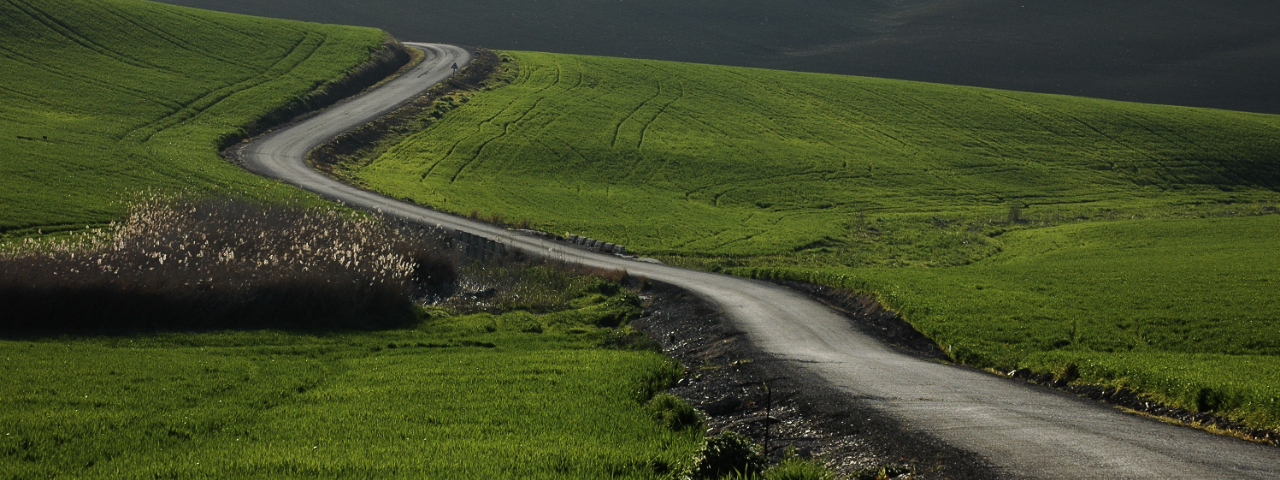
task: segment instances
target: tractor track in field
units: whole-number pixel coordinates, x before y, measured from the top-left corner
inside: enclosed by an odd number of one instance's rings
[[[1188,478],[1280,478],[1280,449],[1143,418],[1085,398],[906,353],[858,330],[845,316],[802,293],[769,283],[643,262],[591,252],[568,244],[515,232],[400,201],[334,180],[310,168],[304,161],[308,152],[343,132],[381,116],[452,74],[451,63],[466,64],[471,54],[460,47],[432,44],[407,44],[426,53],[424,61],[409,72],[373,90],[235,148],[235,153],[249,170],[351,205],[420,224],[465,231],[501,242],[524,253],[601,268],[619,269],[691,292],[720,314],[761,365],[769,365],[793,379],[803,379],[795,390],[815,394],[810,405],[831,419],[846,417],[849,423],[878,429],[884,439],[900,439],[910,460],[928,463],[953,458],[973,459],[972,468],[962,466],[928,475],[943,478]]]

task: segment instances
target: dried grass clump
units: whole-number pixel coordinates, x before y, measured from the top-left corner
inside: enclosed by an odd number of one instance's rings
[[[432,304],[461,313],[487,312],[496,314],[514,310],[524,310],[540,314],[575,308],[574,301],[585,295],[596,293],[607,295],[616,294],[628,276],[625,270],[603,269],[556,261],[511,257],[470,263],[458,270],[457,282],[454,287],[431,299]]]
[[[29,240],[0,252],[0,331],[103,328],[226,328],[230,327],[375,328],[399,325],[415,320],[413,299],[453,285],[456,278],[455,260],[438,233],[400,228],[375,219],[326,210],[261,205],[227,199],[177,199],[153,196],[135,201],[125,222],[55,243]]]

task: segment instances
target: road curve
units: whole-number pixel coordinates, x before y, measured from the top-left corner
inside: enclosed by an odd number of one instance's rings
[[[308,119],[257,138],[239,150],[248,169],[356,207],[380,212],[414,222],[466,231],[501,241],[533,255],[543,255],[597,267],[616,268],[688,289],[720,307],[758,348],[822,377],[849,394],[850,402],[860,402],[896,419],[906,428],[983,456],[1007,476],[1015,478],[1076,479],[1081,478],[1202,479],[1220,478],[1247,479],[1280,478],[1280,449],[1132,416],[1100,403],[959,366],[936,363],[904,355],[856,331],[847,319],[802,294],[763,282],[624,259],[583,250],[409,204],[336,181],[305,166],[306,153],[340,133],[378,117],[451,74],[451,65],[468,63],[471,54],[460,47],[434,44],[407,44],[426,53],[426,59],[410,71],[376,89],[332,107]]]

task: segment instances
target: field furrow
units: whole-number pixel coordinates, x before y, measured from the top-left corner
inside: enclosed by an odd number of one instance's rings
[[[662,117],[672,105],[684,98],[686,92],[683,82],[679,84],[680,90],[680,94],[669,102],[665,103],[653,117],[653,118],[646,122],[641,130],[639,141],[637,143],[636,150],[643,150],[645,140],[651,126],[658,121],[658,119]]]
[[[662,85],[660,81],[654,84],[655,93],[644,100],[637,105],[627,114],[615,124],[611,147],[617,148],[619,140],[622,134],[622,128],[636,115],[653,101],[662,95]]]

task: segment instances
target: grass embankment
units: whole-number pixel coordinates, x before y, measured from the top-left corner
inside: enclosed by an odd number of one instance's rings
[[[0,156],[0,234],[17,235],[102,224],[124,217],[126,194],[147,189],[213,191],[259,198],[299,196],[298,191],[252,175],[218,157],[218,149],[226,142],[298,113],[303,108],[334,101],[337,94],[360,88],[343,77],[376,82],[377,65],[365,65],[374,56],[394,69],[395,57],[384,44],[386,34],[376,29],[321,25],[224,14],[133,0],[10,0],[0,3],[0,16],[5,22],[0,37]]]
[[[1280,409],[1271,386],[1280,384],[1280,320],[1274,313],[1276,257],[1270,254],[1280,180],[1280,117],[864,78],[535,53],[514,53],[519,71],[511,85],[484,92],[358,172],[362,181],[389,194],[448,210],[527,219],[546,230],[590,235],[681,264],[750,274],[798,277],[875,294],[966,362],[999,370],[1023,365],[1055,372],[1074,360],[1084,381],[1121,384],[1178,406],[1219,413],[1270,429],[1280,426]],[[1204,367],[1206,357],[1222,365],[1251,365],[1250,372]]]

